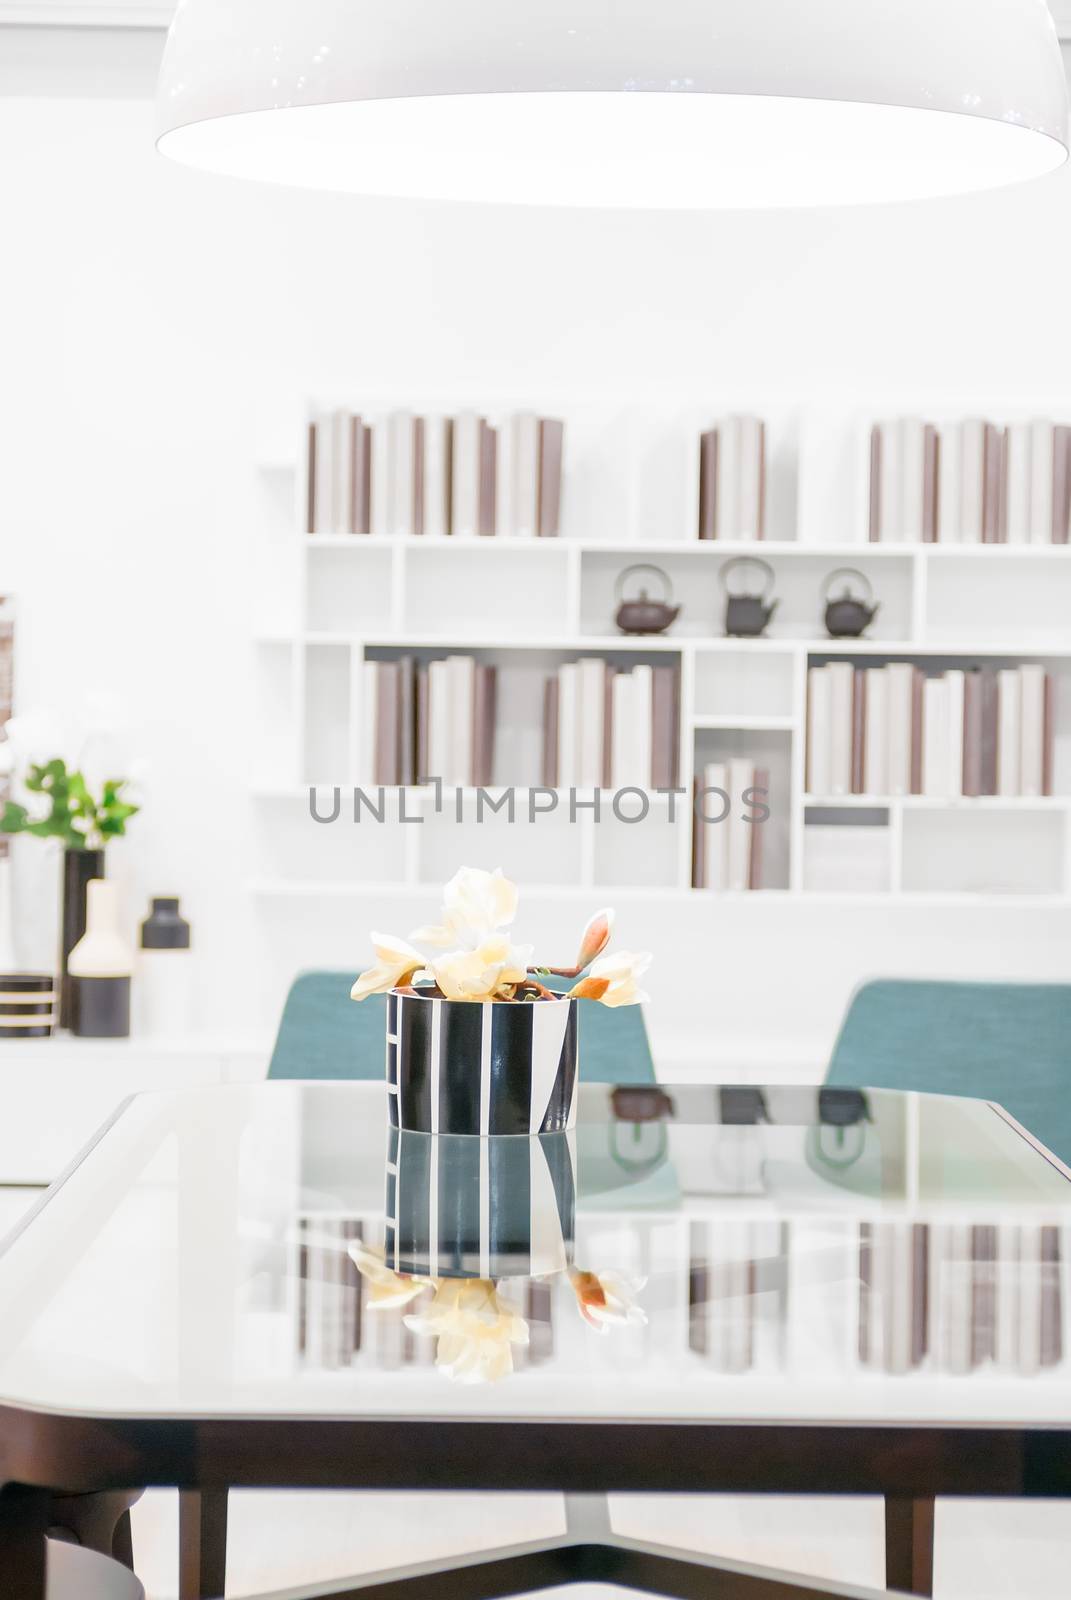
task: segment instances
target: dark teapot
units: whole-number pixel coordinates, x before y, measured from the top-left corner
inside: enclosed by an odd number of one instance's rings
[[[625,634],[656,634],[666,631],[680,614],[681,607],[672,605],[672,590],[669,578],[659,567],[643,563],[631,566],[619,575],[615,589],[615,597],[618,603],[615,618],[618,629]],[[623,591],[627,580],[637,573],[654,574],[659,581],[663,598],[650,598],[647,589],[641,586],[637,596],[625,599]]]
[[[874,619],[880,608],[879,604],[869,605],[873,592],[869,580],[856,569],[843,568],[831,573],[823,586],[822,595],[825,605],[824,620],[827,633],[833,638],[859,638]],[[856,580],[863,591],[863,598],[853,593],[851,580]],[[839,594],[832,592],[839,580],[843,585]]]
[[[778,601],[768,601],[775,579],[773,569],[765,562],[757,558],[747,556],[734,559],[721,568],[720,578],[727,595],[725,631],[729,637],[758,637],[763,634],[778,606]],[[739,585],[735,573],[744,586],[743,592],[735,592],[731,584]],[[752,577],[743,576],[747,569],[751,569]]]

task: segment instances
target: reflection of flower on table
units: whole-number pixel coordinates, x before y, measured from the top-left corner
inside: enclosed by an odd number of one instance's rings
[[[402,1307],[429,1290],[432,1296],[427,1306],[407,1314],[404,1321],[412,1332],[437,1338],[436,1366],[454,1380],[471,1384],[496,1381],[513,1373],[513,1348],[529,1345],[529,1324],[492,1280],[476,1278],[424,1278],[394,1271],[386,1265],[382,1253],[355,1241],[348,1248],[369,1290],[369,1311]],[[647,1323],[646,1315],[635,1299],[645,1282],[616,1272],[596,1273],[570,1268],[566,1275],[576,1297],[577,1308],[585,1323],[604,1335],[613,1327]]]

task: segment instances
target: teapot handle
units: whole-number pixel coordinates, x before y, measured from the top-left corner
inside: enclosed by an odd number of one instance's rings
[[[616,580],[614,593],[615,603],[620,604],[623,598],[623,588],[627,579],[633,575],[642,572],[654,574],[659,580],[663,591],[663,597],[666,603],[672,603],[673,597],[672,585],[668,575],[660,568],[650,563],[639,563],[628,567],[621,572]]]
[[[866,575],[857,569],[842,567],[829,574],[823,584],[821,590],[821,597],[823,604],[828,603],[831,597],[831,590],[834,583],[839,579],[857,579],[864,590],[863,603],[868,605],[873,597],[873,587]],[[845,595],[840,598],[856,598],[853,596]]]
[[[765,602],[772,591],[776,579],[773,568],[766,562],[757,557],[748,555],[734,558],[723,565],[719,572],[719,580],[727,595],[732,596],[728,581],[729,574],[741,568],[754,567],[764,574],[764,584],[759,598]]]

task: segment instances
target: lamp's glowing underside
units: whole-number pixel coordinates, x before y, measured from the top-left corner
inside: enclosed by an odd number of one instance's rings
[[[556,205],[662,208],[767,207],[881,202],[978,191],[1044,175],[1067,159],[1067,87],[1055,31],[1043,0],[859,0],[667,0],[350,0],[183,0],[173,25],[160,83],[160,149],[178,161],[230,176],[366,194]]]

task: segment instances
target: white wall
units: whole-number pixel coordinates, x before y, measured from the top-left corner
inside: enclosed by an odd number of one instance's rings
[[[369,923],[404,930],[432,908],[334,902],[256,908],[243,887],[263,865],[255,810],[245,795],[250,756],[246,731],[266,484],[255,463],[284,433],[296,401],[312,391],[455,392],[458,400],[593,395],[703,397],[704,389],[852,404],[956,395],[1071,401],[1071,327],[1065,314],[1071,229],[1071,173],[992,197],[865,212],[638,217],[454,209],[250,189],[189,173],[154,157],[145,47],[124,67],[27,33],[0,72],[0,277],[5,330],[0,350],[0,588],[20,596],[19,687],[21,703],[61,703],[95,688],[121,694],[153,777],[123,863],[131,920],[149,892],[182,892],[197,930],[202,1023],[217,1029],[268,1029],[293,965],[363,960]],[[821,1052],[855,981],[877,971],[1066,976],[1070,920],[1065,912],[710,904],[695,902],[657,918],[644,907],[621,917],[621,942],[655,949],[653,1029],[757,1057]],[[542,908],[527,921],[534,936],[572,946],[572,912]]]

